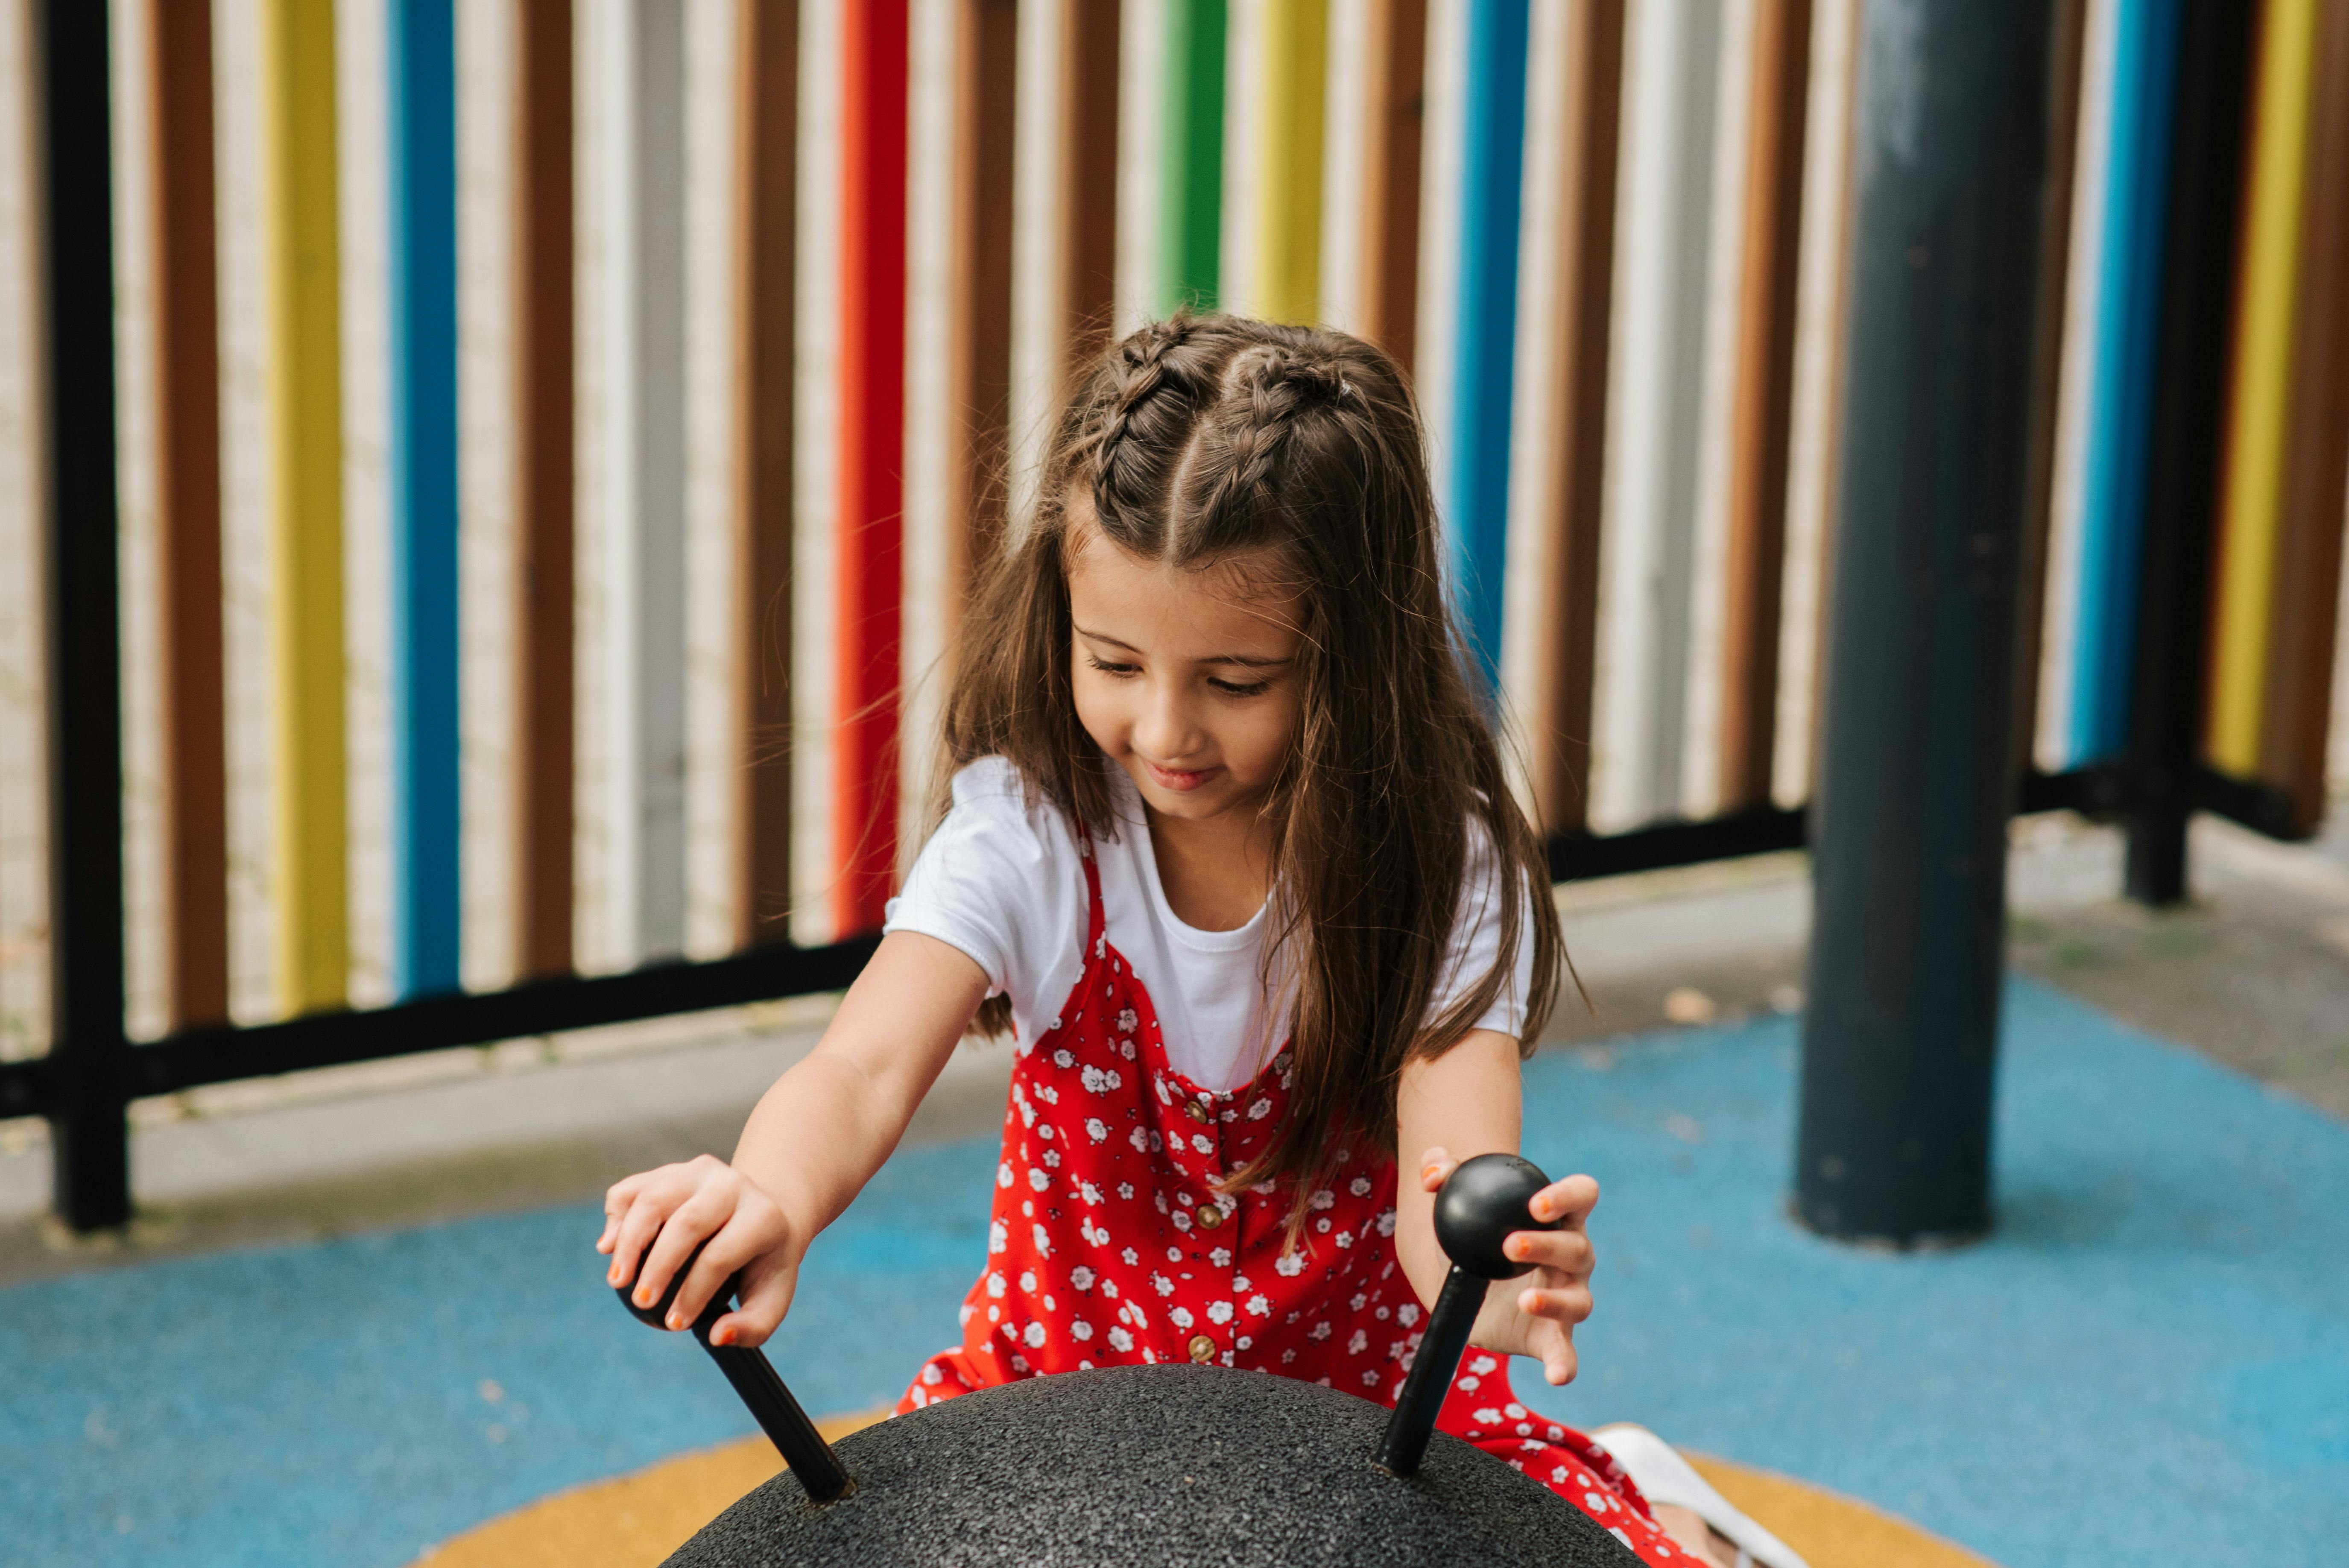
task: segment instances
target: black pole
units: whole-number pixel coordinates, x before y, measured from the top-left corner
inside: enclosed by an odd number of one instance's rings
[[[1506,1240],[1520,1232],[1557,1229],[1562,1221],[1536,1219],[1530,1202],[1549,1182],[1538,1167],[1515,1154],[1490,1152],[1473,1157],[1455,1167],[1435,1197],[1432,1216],[1436,1238],[1451,1263],[1372,1461],[1396,1477],[1415,1475],[1492,1283],[1518,1276],[1532,1266],[1507,1254]]]
[[[2240,0],[2189,0],[2183,14],[2174,131],[2170,150],[2161,313],[2127,752],[2135,798],[2127,822],[2126,890],[2130,897],[2155,906],[2178,903],[2188,894],[2188,828],[2196,799],[2209,609],[2209,569],[2224,429],[2251,39],[2260,9]]]
[[[47,641],[52,972],[51,1100],[55,1212],[78,1232],[122,1223],[130,1213],[125,1112],[129,1062],[124,1017],[117,478],[109,6],[82,0],[44,0],[33,15],[42,100],[36,120],[47,334]]]
[[[1469,1274],[1456,1264],[1450,1268],[1372,1461],[1393,1475],[1407,1477],[1416,1473],[1488,1291],[1489,1280]]]
[[[712,1328],[740,1298],[740,1275],[738,1272],[711,1297],[691,1326],[691,1335],[714,1361],[812,1501],[823,1504],[844,1495],[853,1483],[841,1462],[760,1348],[717,1345],[709,1338]],[[701,1251],[698,1245],[671,1276],[660,1299],[650,1306],[636,1305],[631,1283],[616,1289],[621,1304],[638,1320],[655,1328],[667,1328],[667,1315]]]
[[[1815,923],[1795,1190],[1797,1217],[1827,1236],[1910,1243],[1987,1229],[1992,1088],[2001,990],[2006,822],[2016,786],[2012,717],[2040,229],[2046,157],[2053,0],[1865,0],[1855,121],[1851,314],[1821,779],[1814,799]]]

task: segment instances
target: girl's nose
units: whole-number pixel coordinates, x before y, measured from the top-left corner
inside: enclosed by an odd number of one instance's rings
[[[1137,748],[1152,758],[1164,765],[1179,765],[1202,748],[1202,738],[1184,694],[1163,684],[1154,686],[1146,697],[1133,734]]]

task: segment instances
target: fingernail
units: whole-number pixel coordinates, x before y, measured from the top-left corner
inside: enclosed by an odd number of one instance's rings
[[[733,1336],[730,1326],[721,1326],[713,1330],[710,1336],[711,1344],[723,1346],[732,1344]]]
[[[1423,1168],[1422,1173],[1423,1181],[1437,1179],[1442,1173],[1442,1166],[1432,1163]]]
[[[674,1311],[667,1315],[666,1322],[667,1327],[672,1330],[682,1329],[685,1326],[681,1315]]]
[[[648,1287],[640,1285],[636,1292],[634,1298],[636,1305],[648,1307],[655,1304],[656,1298]]]

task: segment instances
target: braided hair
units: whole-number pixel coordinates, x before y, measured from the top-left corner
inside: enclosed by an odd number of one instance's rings
[[[1142,327],[1103,353],[1057,420],[1030,517],[987,569],[961,629],[940,761],[946,775],[984,756],[1009,758],[1033,789],[1107,838],[1117,832],[1105,758],[1078,720],[1072,695],[1068,536],[1080,526],[1135,558],[1193,570],[1240,561],[1290,591],[1301,608],[1299,736],[1265,802],[1277,897],[1265,978],[1287,977],[1291,1109],[1257,1161],[1226,1178],[1232,1191],[1271,1178],[1294,1184],[1294,1223],[1349,1137],[1394,1147],[1396,1088],[1405,1063],[1448,1050],[1490,1009],[1513,975],[1500,965],[1430,1021],[1464,876],[1470,822],[1483,825],[1501,872],[1501,954],[1534,944],[1534,980],[1522,1038],[1537,1039],[1554,1002],[1564,956],[1539,838],[1516,804],[1438,567],[1438,529],[1418,417],[1402,371],[1375,346],[1340,333],[1217,315],[1179,316]],[[1010,1026],[1008,997],[982,1006],[978,1026],[998,1034]]]

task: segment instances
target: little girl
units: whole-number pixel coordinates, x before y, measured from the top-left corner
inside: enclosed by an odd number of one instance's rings
[[[1281,1373],[1392,1405],[1447,1265],[1433,1233],[1432,1196],[1460,1157],[1519,1146],[1521,1059],[1553,1006],[1563,954],[1539,841],[1513,799],[1445,599],[1419,422],[1400,371],[1381,352],[1346,335],[1211,315],[1144,327],[1106,354],[1059,420],[1033,519],[992,567],[964,628],[944,730],[952,801],[889,909],[885,937],[817,1047],[761,1099],[730,1165],[709,1157],[628,1178],[611,1189],[600,1249],[646,1305],[706,1238],[667,1322],[684,1327],[730,1274],[745,1271],[740,1305],[714,1325],[714,1342],[760,1345],[785,1316],[805,1249],[884,1163],[957,1041],[975,1026],[1017,1042],[986,1269],[962,1305],[962,1342],[922,1365],[898,1412],[1025,1376],[1167,1359]],[[1677,1521],[1679,1545],[1607,1450],[1516,1401],[1506,1358],[1532,1357],[1553,1386],[1576,1375],[1572,1329],[1590,1313],[1592,1180],[1575,1175],[1543,1191],[1533,1210],[1562,1228],[1516,1233],[1507,1245],[1532,1273],[1492,1288],[1439,1423],[1557,1491],[1657,1565],[1709,1562],[1702,1525]]]

